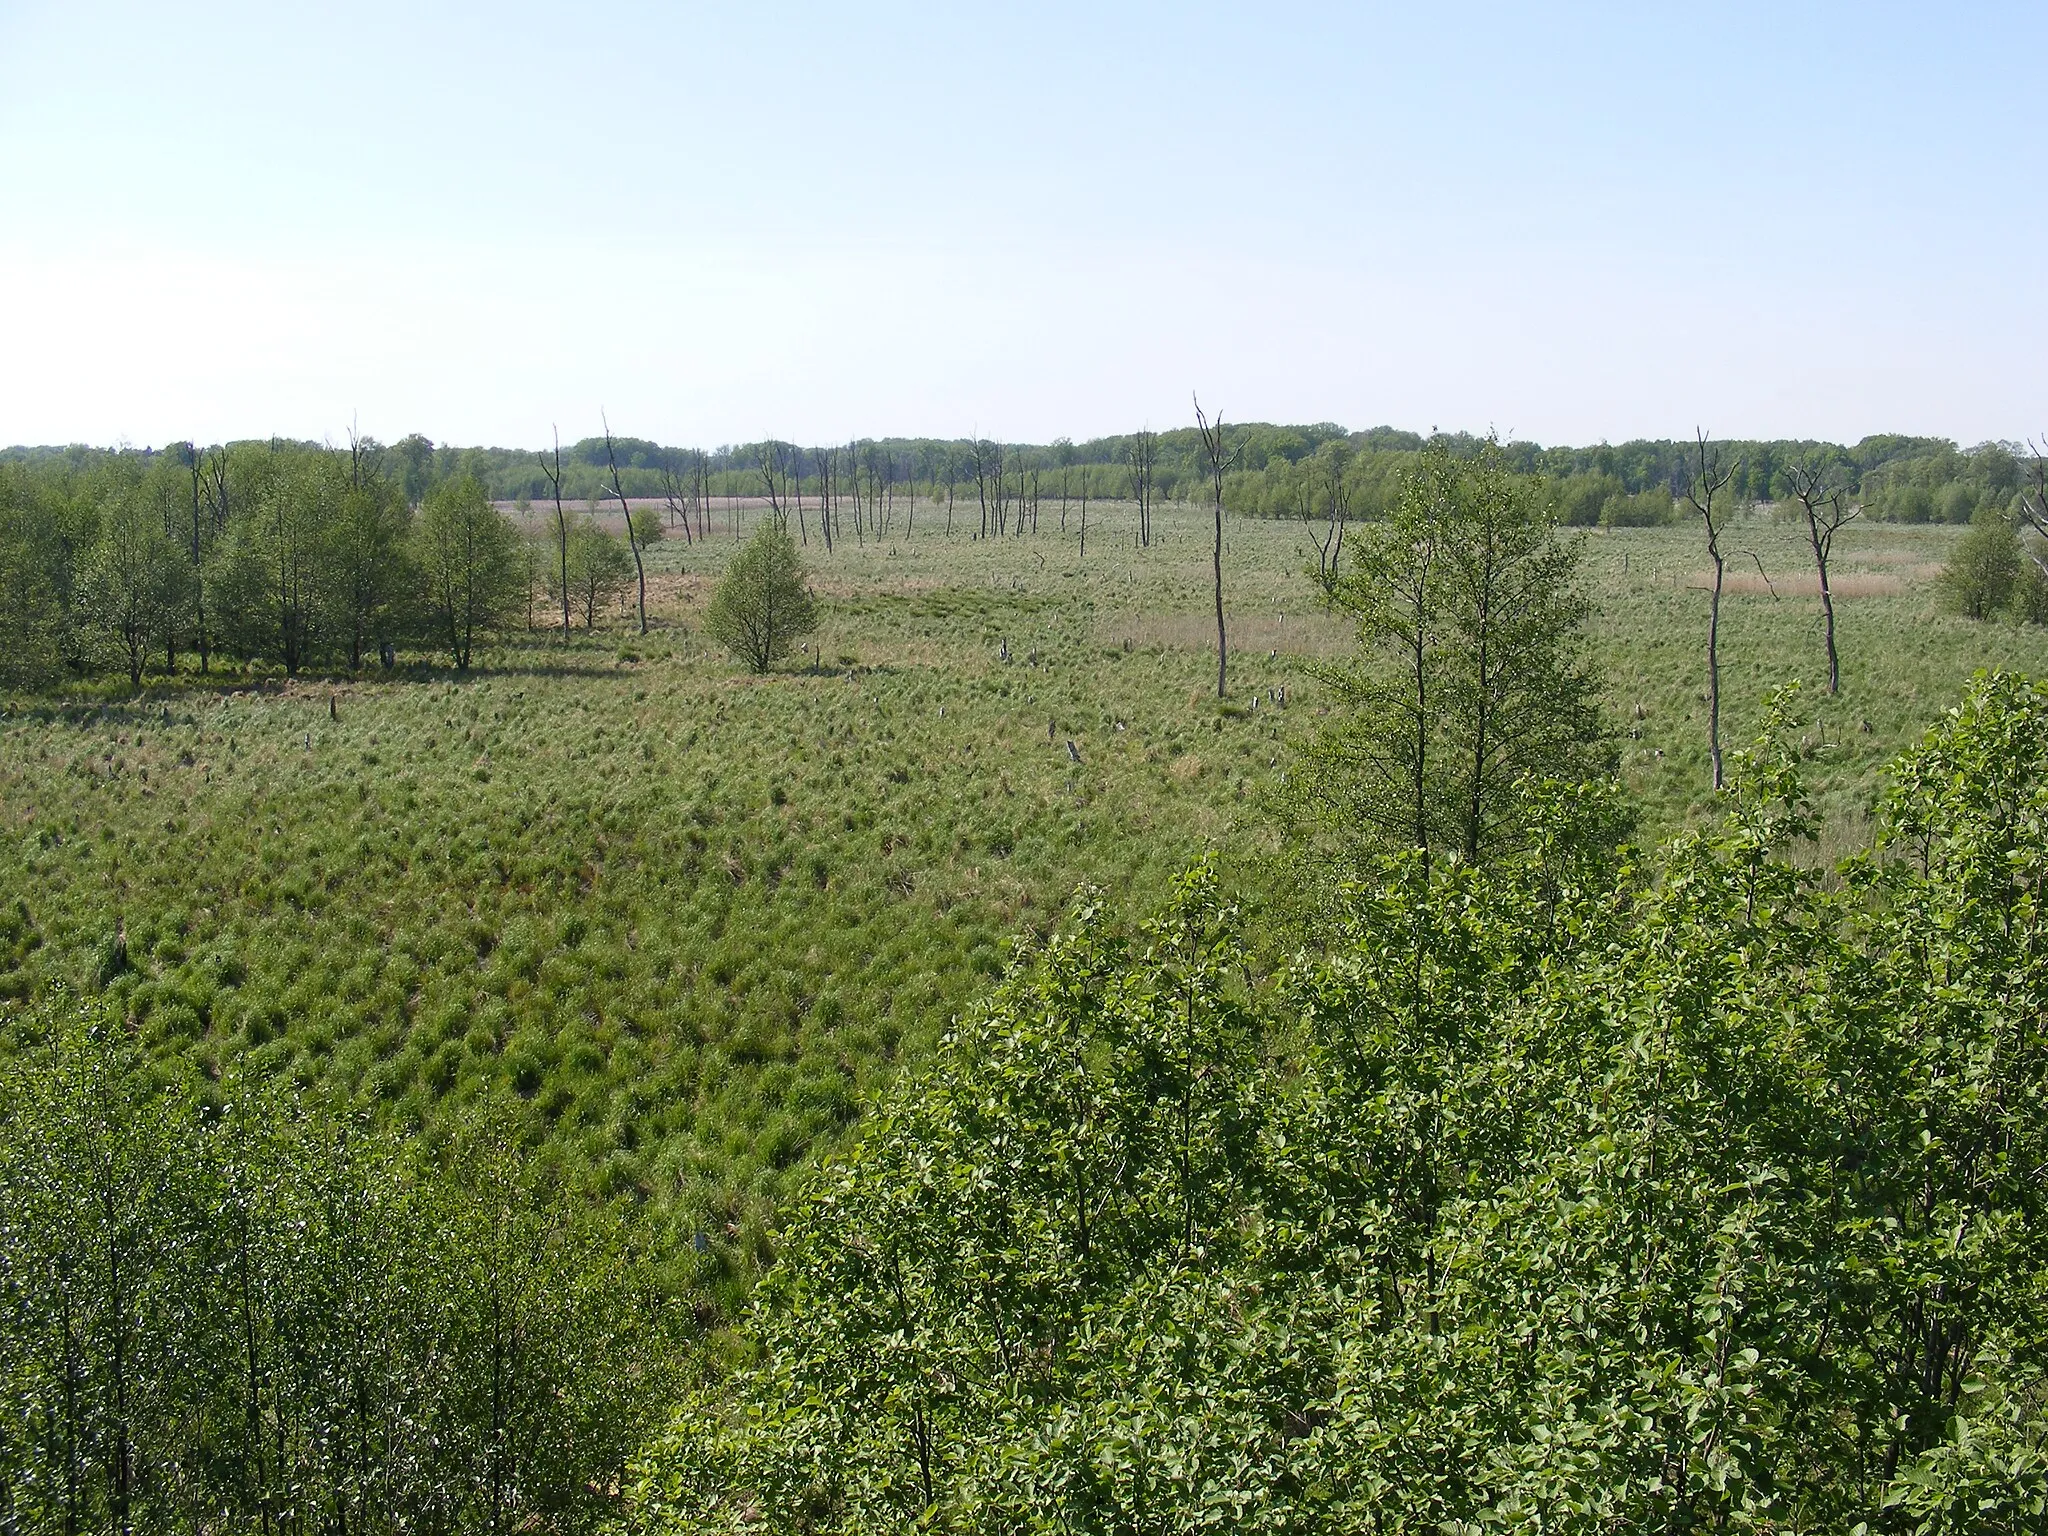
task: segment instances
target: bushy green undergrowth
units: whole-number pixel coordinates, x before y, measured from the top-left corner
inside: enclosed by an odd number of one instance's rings
[[[1092,904],[949,1036],[928,1068],[899,1084],[794,1211],[729,1373],[690,1397],[636,1482],[637,1528],[653,1532],[1160,1531],[1441,1533],[1595,1531],[2010,1533],[2039,1530],[2048,1502],[2048,1297],[2044,1297],[2043,961],[2048,959],[2048,690],[2001,676],[1983,681],[1892,774],[1875,847],[1825,878],[1787,852],[1812,833],[1796,744],[1779,721],[1735,763],[1723,826],[1620,861],[1556,823],[1525,852],[1479,865],[1392,853],[1345,892],[1343,939],[1264,978],[1249,961],[1240,911],[1210,871],[1197,869],[1131,943]]]
[[[1284,738],[1320,705],[1299,660],[1345,647],[1343,629],[1313,610],[1300,531],[1280,522],[1232,523],[1226,561],[1233,653],[1231,701],[1214,701],[1206,542],[1196,514],[1164,510],[1154,548],[1134,549],[1128,510],[1092,508],[1086,563],[1047,505],[1036,537],[972,541],[920,505],[910,539],[807,551],[824,621],[815,646],[766,679],[746,678],[700,634],[699,613],[733,542],[655,547],[653,635],[620,622],[563,646],[541,633],[483,652],[468,677],[421,668],[356,679],[197,679],[13,700],[0,720],[0,987],[18,998],[63,980],[101,992],[149,1052],[273,1075],[336,1094],[432,1141],[453,1107],[505,1096],[528,1136],[590,1193],[650,1210],[707,1285],[733,1295],[767,1247],[771,1216],[792,1175],[844,1135],[862,1103],[1002,972],[1013,935],[1044,931],[1077,883],[1094,882],[1116,906],[1148,907],[1170,872],[1221,844],[1256,897],[1266,783],[1285,766]],[[1841,537],[1837,579],[1846,688],[1838,701],[1808,696],[1814,792],[1839,841],[1862,841],[1881,762],[1951,702],[1971,670],[1994,662],[2048,672],[2048,635],[1940,615],[1929,586],[1952,531],[1857,525]],[[1688,529],[1589,534],[1597,657],[1648,839],[1707,815],[1698,551]],[[1767,687],[1823,665],[1793,529],[1758,521],[1729,542],[1756,549],[1779,592],[1739,582],[1723,617],[1731,737],[1751,732]]]

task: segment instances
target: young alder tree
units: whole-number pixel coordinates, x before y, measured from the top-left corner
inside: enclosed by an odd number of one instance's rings
[[[563,642],[568,642],[571,630],[570,604],[569,547],[570,528],[563,501],[561,455],[558,426],[554,431],[553,455],[537,454],[539,465],[550,484],[555,508],[556,539],[558,562],[558,588],[561,597]]]
[[[1828,668],[1827,694],[1839,694],[1839,667],[1834,610],[1829,566],[1835,534],[1861,514],[1861,505],[1850,506],[1842,487],[1827,483],[1823,470],[1794,467],[1789,471],[1794,496],[1800,506],[1816,568],[1823,616],[1824,636]]]
[[[1937,581],[1944,604],[1963,617],[1982,620],[2006,610],[2022,591],[2026,562],[2015,520],[2007,508],[1986,503],[1973,514],[1968,531],[1957,541]]]
[[[327,453],[304,455],[261,444],[241,444],[231,450],[228,477],[241,506],[230,525],[220,561],[221,609],[245,656],[268,651],[280,657],[288,674],[295,676],[317,647],[325,602],[332,527],[347,477]]]
[[[1724,788],[1725,780],[1720,731],[1720,704],[1718,654],[1718,629],[1725,574],[1725,555],[1720,542],[1731,512],[1730,505],[1716,506],[1716,498],[1728,487],[1737,466],[1723,464],[1703,431],[1696,431],[1696,452],[1685,489],[1685,497],[1701,521],[1707,553],[1713,565],[1707,650],[1709,724],[1709,743],[1713,789],[1718,792]]]
[[[705,630],[755,673],[766,673],[776,661],[788,655],[798,640],[814,632],[818,624],[817,603],[806,582],[804,566],[785,525],[772,523],[761,527],[733,558],[705,613]]]
[[[186,472],[189,485],[189,519],[185,532],[189,539],[189,556],[191,573],[192,635],[203,675],[210,670],[211,638],[206,600],[207,568],[219,527],[210,522],[205,512],[204,473],[200,455],[194,443],[188,441],[177,446],[179,460]]]
[[[466,474],[431,489],[423,503],[414,538],[415,558],[421,571],[431,622],[443,639],[458,670],[469,670],[476,641],[518,610],[523,595],[523,569],[518,535],[490,503],[480,482]]]
[[[568,590],[575,604],[584,608],[587,629],[594,629],[595,611],[631,584],[633,573],[631,560],[620,541],[609,535],[595,519],[581,514],[569,525],[567,575],[570,585]]]
[[[359,459],[351,464],[350,483],[340,494],[337,519],[330,532],[329,578],[331,623],[345,636],[350,670],[360,670],[375,643],[389,638],[404,620],[415,579],[405,552],[412,517],[399,485],[380,474],[365,471]]]
[[[139,487],[127,487],[115,495],[104,511],[100,538],[85,563],[80,584],[81,606],[121,659],[133,686],[139,687],[148,655],[171,631],[188,601],[189,585],[195,578],[178,541],[166,532],[157,511],[141,494]]]
[[[1298,848],[1311,866],[1342,880],[1388,849],[1413,848],[1426,869],[1440,850],[1474,864],[1520,850],[1532,833],[1542,780],[1577,786],[1610,773],[1614,756],[1598,707],[1598,685],[1587,662],[1584,625],[1589,609],[1580,582],[1581,545],[1559,537],[1537,481],[1511,473],[1494,443],[1468,460],[1433,442],[1406,477],[1388,517],[1353,542],[1353,556],[1327,601],[1355,624],[1359,652],[1355,662],[1316,668],[1338,701],[1328,723],[1298,751],[1286,788]]]
[[[1218,698],[1227,697],[1227,652],[1221,569],[1223,545],[1223,485],[1225,473],[1235,464],[1242,448],[1242,443],[1225,453],[1223,424],[1220,415],[1212,423],[1204,414],[1196,397],[1194,404],[1199,433],[1208,465],[1213,496],[1214,538],[1212,557],[1215,614],[1218,640]]]

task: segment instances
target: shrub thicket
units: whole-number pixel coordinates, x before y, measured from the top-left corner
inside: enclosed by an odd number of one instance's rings
[[[443,1128],[441,1160],[329,1118],[254,1080],[218,1083],[145,1064],[124,1045],[118,1019],[52,1008],[12,1022],[0,1103],[0,1528],[10,1531],[585,1530],[607,1513],[625,1455],[672,1387],[677,1333],[659,1287],[612,1217],[564,1193],[488,1115]]]
[[[959,1531],[2038,1530],[2048,1489],[2047,1107],[2043,1107],[2048,691],[1993,677],[1896,767],[1880,846],[1827,878],[1790,854],[1809,829],[1795,757],[1774,735],[1743,759],[1726,828],[1684,838],[1634,873],[1555,842],[1487,867],[1394,860],[1355,894],[1350,943],[1262,988],[1248,985],[1236,916],[1206,875],[1193,876],[1134,948],[1115,941],[1092,908],[958,1029],[928,1075],[896,1096],[794,1214],[738,1369],[691,1400],[643,1465],[636,1507],[649,1530]]]

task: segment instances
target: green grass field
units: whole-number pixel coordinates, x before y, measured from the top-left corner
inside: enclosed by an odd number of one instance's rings
[[[705,1233],[704,1283],[742,1277],[762,1250],[782,1181],[845,1131],[863,1096],[920,1053],[1003,966],[1013,935],[1046,927],[1082,881],[1141,911],[1167,875],[1211,846],[1229,846],[1254,881],[1267,828],[1258,794],[1318,705],[1302,659],[1343,651],[1346,633],[1312,608],[1301,535],[1290,525],[1232,521],[1227,559],[1234,703],[1217,706],[1204,514],[1167,508],[1158,546],[1133,550],[1126,510],[1093,508],[1086,565],[1047,507],[1036,538],[950,541],[922,506],[914,539],[807,551],[827,613],[815,660],[757,680],[702,644],[695,620],[732,540],[656,546],[655,632],[641,638],[618,613],[565,648],[544,633],[517,637],[466,678],[422,666],[362,679],[182,678],[141,695],[11,700],[0,723],[0,989],[19,998],[60,985],[106,992],[152,1051],[248,1061],[432,1135],[443,1107],[501,1091],[526,1102],[533,1134],[599,1195],[644,1204],[677,1239]],[[1803,680],[1829,853],[1858,845],[1880,764],[1950,703],[1977,667],[2048,672],[2048,632],[1941,616],[1930,584],[1955,529],[1854,524],[1841,538],[1837,564],[1845,692],[1825,701],[1816,600],[1795,529],[1763,519],[1737,527],[1731,566],[1723,649],[1729,742],[1745,741],[1772,686]],[[1596,644],[1647,839],[1708,815],[1703,657],[1705,561],[1689,528],[1586,534]]]

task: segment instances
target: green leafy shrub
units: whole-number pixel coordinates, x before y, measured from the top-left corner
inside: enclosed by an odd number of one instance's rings
[[[2037,1530],[2048,1494],[2048,1212],[2044,1013],[2048,1008],[2048,690],[1993,676],[1896,767],[1878,848],[1825,880],[1791,846],[1813,833],[1787,721],[1740,761],[1727,825],[1678,840],[1646,867],[1530,856],[1482,867],[1392,859],[1354,895],[1349,943],[1253,987],[1238,918],[1206,871],[1190,877],[1134,945],[1116,940],[1092,904],[950,1037],[930,1070],[892,1096],[793,1213],[733,1371],[691,1398],[644,1459],[633,1502],[645,1530],[952,1531]]]
[[[802,561],[786,528],[770,522],[763,525],[731,561],[704,616],[705,631],[754,672],[765,672],[818,628],[817,604],[807,585]]]
[[[1940,576],[1939,587],[1945,604],[1964,617],[1981,620],[2006,611],[2020,587],[2025,561],[2015,520],[2004,507],[1986,505],[1971,515],[1969,531],[1961,537]]]

